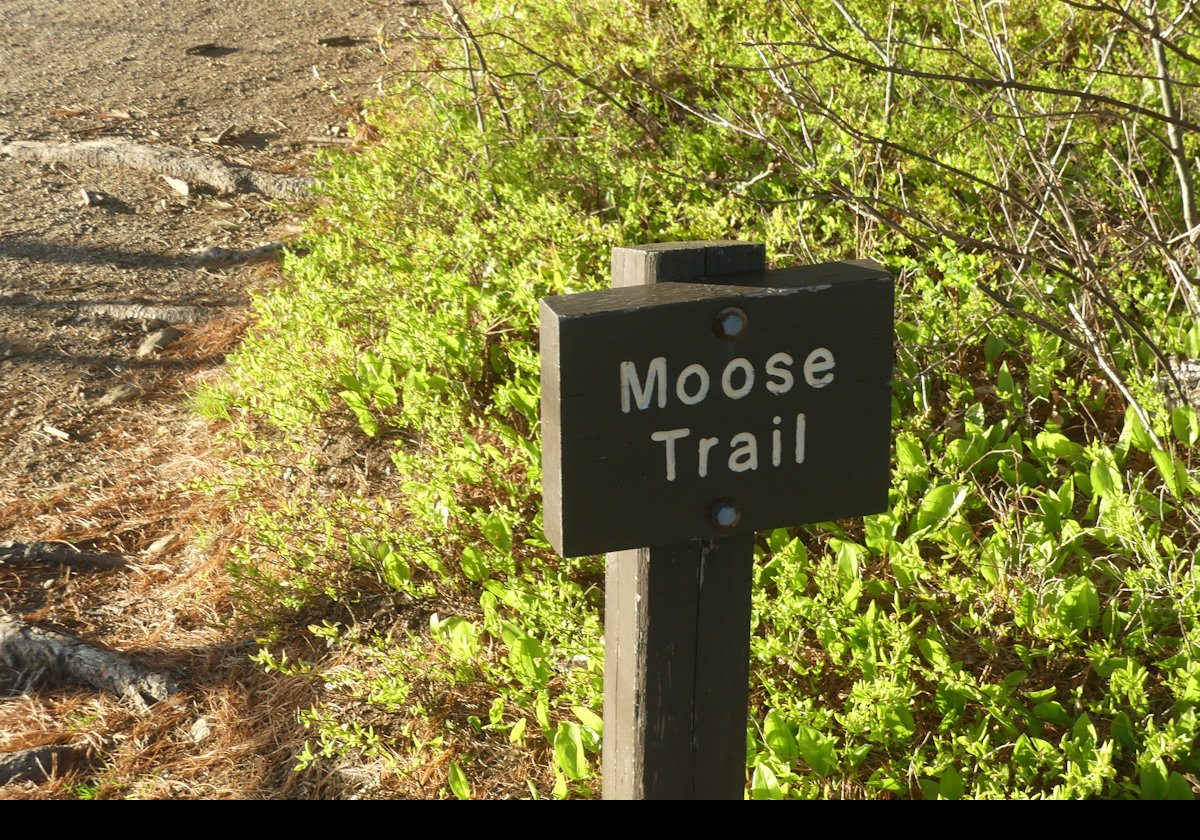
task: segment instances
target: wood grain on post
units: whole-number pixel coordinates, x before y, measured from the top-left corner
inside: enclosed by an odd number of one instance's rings
[[[606,645],[603,762],[603,791],[605,799],[743,799],[749,671],[749,633],[754,535],[747,533],[720,538],[614,552],[607,554],[605,641]],[[613,288],[668,282],[699,282],[724,274],[764,270],[766,249],[760,244],[732,242],[685,242],[615,248],[612,255]]]

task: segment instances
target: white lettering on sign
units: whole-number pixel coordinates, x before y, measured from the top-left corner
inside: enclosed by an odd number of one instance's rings
[[[763,377],[758,377],[754,362],[742,356],[726,362],[719,375],[719,393],[729,400],[740,400],[752,393],[758,384],[774,397],[791,392],[798,380],[792,369],[796,359],[791,353],[781,351],[770,355],[762,366]],[[666,356],[652,358],[642,372],[634,361],[621,361],[620,366],[620,400],[622,413],[647,410],[653,404],[660,408],[667,407],[670,380]],[[695,466],[698,478],[707,478],[716,463],[718,471],[723,457],[725,468],[734,473],[755,472],[760,468],[760,438],[756,432],[744,431],[733,435],[717,453],[723,442],[719,437],[697,437]],[[674,395],[681,405],[696,406],[716,393],[712,374],[702,363],[691,363],[679,370],[674,379]],[[666,481],[675,481],[680,474],[691,469],[690,446],[678,443],[692,435],[692,428],[682,427],[654,432],[649,436],[653,442],[663,444]],[[824,388],[834,381],[836,364],[833,352],[825,347],[817,347],[808,353],[801,366],[803,383],[814,389]],[[787,430],[781,415],[771,416],[771,428],[762,443],[769,443],[770,465],[779,468],[786,461],[784,435]],[[796,464],[804,464],[806,444],[806,415],[802,412],[795,415],[794,435],[790,460]],[[764,445],[762,456],[765,460],[767,451]]]
[[[666,357],[657,357],[650,361],[644,388],[638,378],[636,366],[630,361],[625,361],[620,364],[621,396],[621,405],[623,413],[629,413],[631,409],[631,396],[638,409],[643,410],[648,407],[657,382],[658,407],[663,408],[666,404]]]
[[[731,441],[731,447],[735,447],[729,456],[728,463],[729,469],[734,472],[744,472],[750,470],[757,470],[758,465],[757,450],[757,438],[749,432],[742,432],[735,435]]]
[[[676,454],[675,441],[679,439],[690,435],[690,429],[684,428],[657,432],[651,435],[652,440],[658,442],[666,442],[666,479],[674,482],[676,475]]]
[[[622,361],[619,366],[621,411],[627,414],[635,407],[639,410],[649,409],[652,402],[659,408],[665,408],[668,400],[668,371],[666,357],[659,356],[650,360],[642,377],[634,361]],[[676,375],[674,391],[677,399],[684,405],[697,405],[710,396],[712,377],[703,364],[694,363],[686,366]],[[742,399],[753,391],[757,381],[755,366],[750,360],[741,357],[730,360],[720,373],[721,393],[731,400]],[[788,352],[776,352],[766,360],[764,388],[775,397],[792,391],[796,381],[791,369],[795,359]],[[834,381],[836,362],[832,351],[824,347],[818,347],[809,352],[802,365],[804,383],[813,388],[823,388]]]
[[[804,413],[799,413],[796,418],[795,441],[795,463],[800,464],[804,463],[805,452],[806,430],[806,418]]]
[[[806,381],[811,387],[818,388],[824,387],[832,382],[834,378],[833,370],[835,363],[831,351],[822,347],[814,350],[808,355],[804,364],[804,376]]]
[[[769,378],[777,378],[779,381],[768,381],[765,386],[769,392],[777,396],[786,393],[793,387],[794,379],[789,369],[794,360],[790,354],[778,351],[767,360],[766,369]]]
[[[736,358],[727,363],[722,374],[722,389],[726,396],[732,399],[740,399],[748,394],[754,386],[754,369],[750,362],[743,358]],[[733,387],[733,376],[735,371],[741,371],[742,383],[738,388]]]
[[[728,443],[729,449],[726,465],[731,472],[758,471],[758,438],[754,433],[746,431],[735,434]],[[681,448],[676,446],[676,442],[691,435],[691,428],[673,429],[651,433],[651,441],[665,444],[665,475],[667,481],[674,481],[679,473],[680,463],[679,453]],[[703,478],[709,476],[710,452],[722,442],[716,437],[702,437],[698,439],[696,464],[697,476]],[[806,416],[804,412],[796,414],[793,459],[796,464],[804,464],[806,440]],[[782,463],[781,438],[781,429],[771,429],[771,465],[777,467]],[[783,421],[779,415],[772,418],[772,424],[777,426]]]
[[[710,384],[709,377],[707,371],[701,364],[691,364],[680,373],[676,383],[676,394],[680,401],[687,405],[693,405],[702,401],[707,396]],[[699,381],[694,393],[687,393],[687,381],[694,376]]]
[[[698,473],[699,477],[706,477],[708,473],[708,458],[710,450],[719,442],[719,438],[713,437],[700,438],[698,450]]]
[[[780,450],[781,444],[781,435],[779,429],[772,429],[772,465],[778,467],[781,462],[781,454]],[[774,416],[772,419],[773,424],[777,426],[781,423],[781,416]]]

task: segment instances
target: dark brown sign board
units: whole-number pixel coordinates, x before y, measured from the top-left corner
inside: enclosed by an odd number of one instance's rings
[[[718,276],[713,283],[659,283],[545,298],[541,303],[544,530],[562,556],[576,556],[719,537],[886,511],[889,482],[893,311],[892,275],[871,261],[855,261]]]

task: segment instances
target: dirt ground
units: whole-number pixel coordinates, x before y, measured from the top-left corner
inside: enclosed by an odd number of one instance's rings
[[[331,780],[292,772],[304,687],[265,682],[247,659],[252,646],[231,623],[223,565],[231,535],[222,502],[199,489],[216,468],[216,429],[187,408],[185,393],[218,371],[245,328],[248,291],[279,276],[273,247],[297,234],[302,206],[286,209],[248,189],[225,195],[200,183],[171,183],[159,174],[116,166],[18,159],[6,153],[25,140],[59,145],[117,139],[178,148],[257,170],[303,176],[321,148],[347,147],[365,101],[387,87],[402,60],[390,39],[423,13],[422,3],[351,0],[141,0],[48,3],[43,0],[0,0],[0,311],[0,612],[40,627],[61,629],[173,674],[182,690],[150,707],[0,663],[0,757],[34,747],[70,743],[86,746],[80,770],[0,785],[0,798],[103,797],[311,797],[361,794]],[[7,541],[27,546],[54,543],[123,558],[125,567],[105,571],[3,553]]]

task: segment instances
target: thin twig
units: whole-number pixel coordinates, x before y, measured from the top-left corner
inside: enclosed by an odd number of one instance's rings
[[[1163,450],[1163,444],[1154,432],[1149,416],[1126,386],[1121,378],[1109,363],[1103,348],[1083,317],[1073,303],[1068,305],[1068,309],[1086,337],[1092,349],[1093,355],[1101,369],[1122,395],[1125,400],[1134,410],[1156,449]]]

